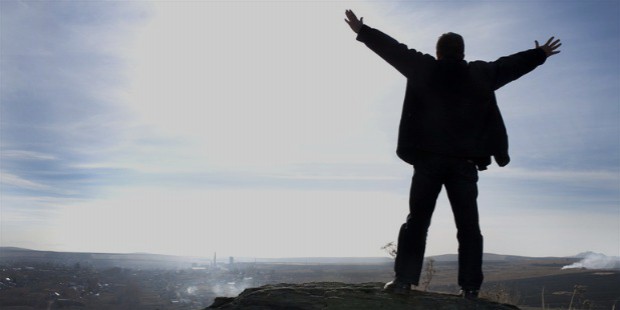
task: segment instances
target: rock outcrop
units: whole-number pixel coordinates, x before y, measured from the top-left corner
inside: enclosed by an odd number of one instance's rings
[[[247,289],[238,296],[233,298],[218,297],[208,309],[241,309],[256,310],[279,309],[283,310],[346,309],[354,310],[375,309],[384,309],[397,310],[401,309],[442,310],[519,310],[516,306],[501,304],[482,299],[474,300],[467,300],[455,295],[416,291],[412,291],[407,295],[398,295],[382,291],[383,283],[348,284],[333,282],[317,282],[317,283],[265,285],[261,287]]]

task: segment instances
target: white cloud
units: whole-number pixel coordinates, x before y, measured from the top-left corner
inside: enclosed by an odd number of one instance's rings
[[[51,186],[41,183],[25,179],[25,178],[15,175],[3,172],[0,175],[1,182],[5,185],[14,186],[20,188],[34,190],[48,190],[52,188]]]
[[[14,159],[23,160],[21,159],[30,160],[55,160],[58,158],[51,154],[47,154],[39,152],[22,150],[2,150],[0,156],[5,159]]]
[[[492,169],[484,173],[494,178],[513,179],[523,179],[535,181],[564,182],[580,182],[578,183],[595,182],[602,185],[615,186],[620,180],[620,176],[617,171],[573,170],[554,170],[536,169],[520,167],[515,167],[515,168],[507,166],[500,169]]]
[[[616,269],[620,268],[620,257],[610,257],[603,254],[589,252],[581,261],[562,267],[562,269],[582,268],[591,269]]]
[[[372,72],[366,71],[367,59],[372,57],[354,37],[343,21],[344,9],[341,5],[262,3],[256,6],[217,2],[206,3],[182,2],[156,7],[154,16],[137,37],[131,57],[131,86],[125,99],[141,123],[151,126],[156,132],[191,144],[191,150],[210,166],[251,168],[305,162],[362,161],[371,162],[384,159],[382,147],[391,147],[378,138],[376,95],[363,92],[371,75],[377,90],[394,79],[381,79],[392,72],[377,60],[369,68],[383,68]]]

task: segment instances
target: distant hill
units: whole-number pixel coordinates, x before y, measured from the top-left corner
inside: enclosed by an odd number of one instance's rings
[[[572,257],[578,258],[582,258],[601,257],[606,257],[618,259],[620,257],[616,256],[608,256],[602,253],[600,253],[589,251],[585,251],[587,252],[582,252]]]
[[[158,268],[167,267],[176,268],[183,266],[194,264],[212,265],[213,261],[212,258],[200,257],[191,257],[168,255],[141,253],[92,253],[68,252],[40,251],[14,247],[0,247],[0,262],[22,261],[23,262],[58,263],[73,264],[78,262],[82,263],[86,262],[99,266],[103,265],[108,266],[130,267],[145,266],[153,266]],[[391,263],[393,260],[387,257],[303,257],[281,258],[263,258],[233,257],[234,263],[277,263],[300,264],[374,264]],[[216,263],[224,265],[229,263],[229,257],[222,257]]]
[[[511,255],[507,255],[488,253],[483,253],[483,261],[517,261],[540,260],[555,260],[561,257],[531,257]],[[442,262],[451,262],[458,261],[458,254],[446,254],[444,255],[440,255],[428,257],[434,259],[435,261]]]
[[[0,247],[0,251],[33,251],[28,249],[23,248],[15,247]]]
[[[118,253],[91,253],[69,252],[39,251],[14,247],[0,247],[0,263],[46,263],[64,265],[72,265],[78,263],[84,266],[90,266],[98,268],[116,267],[129,268],[162,268],[171,269],[192,267],[192,263],[210,263],[205,259],[199,259],[177,256],[153,254],[135,253],[124,254]]]
[[[31,262],[65,264],[73,264],[78,263],[90,265],[94,267],[156,268],[186,268],[196,265],[212,265],[212,258],[179,256],[143,253],[91,253],[69,252],[40,251],[14,247],[0,247],[0,263],[15,262]],[[303,257],[281,258],[262,258],[234,257],[233,262],[238,263],[262,263],[313,264],[389,264],[393,262],[393,258],[385,257]],[[559,257],[531,257],[485,253],[482,259],[487,262],[498,261],[510,262],[510,261],[555,260]],[[446,254],[428,257],[438,262],[458,262],[458,254]],[[229,263],[229,257],[218,259],[218,264],[224,265]],[[593,252],[584,252],[575,257],[591,257]]]
[[[304,264],[375,264],[392,263],[394,259],[387,257],[292,257],[290,258],[235,258],[235,262],[246,262],[269,263],[281,263]]]

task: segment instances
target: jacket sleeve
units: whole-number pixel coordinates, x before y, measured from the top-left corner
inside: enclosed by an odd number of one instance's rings
[[[384,33],[378,30],[365,25],[363,25],[358,34],[356,39],[364,44],[404,75],[404,76],[409,77],[411,70],[416,68],[422,62],[425,60],[435,60],[432,56],[424,54],[413,49],[409,49],[406,45],[401,43]]]
[[[493,88],[496,90],[530,72],[538,66],[544,63],[546,59],[546,54],[542,49],[536,48],[517,53],[509,56],[502,57],[491,63],[493,70]]]

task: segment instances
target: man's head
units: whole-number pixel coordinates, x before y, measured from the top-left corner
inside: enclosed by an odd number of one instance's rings
[[[464,60],[464,41],[462,36],[456,33],[448,32],[440,36],[437,42],[436,51],[437,59],[443,59]]]

